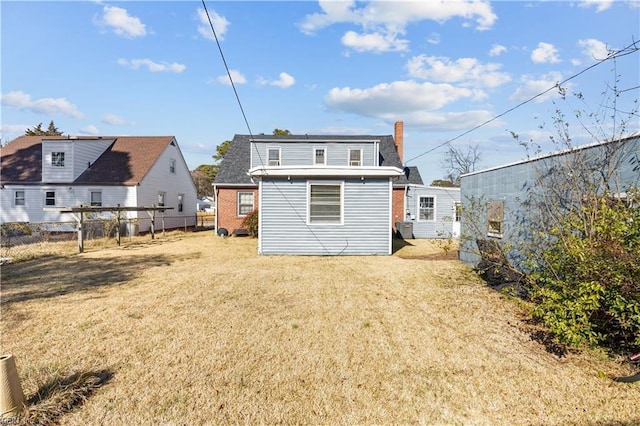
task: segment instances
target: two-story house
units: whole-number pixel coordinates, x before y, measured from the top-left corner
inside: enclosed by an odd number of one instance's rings
[[[345,255],[380,254],[391,254],[394,222],[405,218],[405,189],[410,183],[422,184],[418,169],[402,167],[402,121],[396,125],[396,142],[393,136],[315,135],[236,135],[223,160],[215,182],[217,222],[215,227],[219,233],[232,233],[242,228],[243,218],[255,209],[259,209],[258,251],[263,254]]]
[[[65,208],[79,206],[112,207],[166,206],[164,224],[166,229],[195,225],[196,189],[176,140],[173,136],[80,137],[58,136],[21,136],[0,149],[1,166],[0,173],[0,194],[1,212],[0,223],[12,222],[47,223],[69,223],[68,230],[73,230],[75,220],[72,214],[59,212]],[[130,225],[129,231],[133,234],[149,231],[151,220],[147,212],[130,211],[125,213],[125,219]]]

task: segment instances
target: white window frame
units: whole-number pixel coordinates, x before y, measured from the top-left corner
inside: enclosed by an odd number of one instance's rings
[[[49,206],[56,206],[56,192],[47,190],[44,195],[45,195],[45,201],[44,205],[48,207]],[[52,200],[52,203],[49,203],[49,200]],[[52,194],[50,197],[49,194]]]
[[[281,157],[281,148],[279,147],[267,147],[267,165],[270,166],[279,166],[282,164]],[[277,152],[277,160],[272,160],[270,154],[273,151]]]
[[[65,153],[66,152],[62,151],[51,152],[51,166],[54,167],[65,167]]]
[[[103,205],[102,202],[102,191],[100,190],[90,190],[89,193],[89,202],[90,206],[95,206],[100,207]],[[95,194],[99,194],[99,201],[94,201],[93,195]]]
[[[417,218],[419,222],[436,222],[436,207],[437,203],[436,196],[422,195],[418,196],[417,203]],[[433,217],[430,219],[423,219],[421,212],[422,209],[421,204],[421,199],[429,199],[429,198],[433,200],[433,207],[428,207],[424,208],[432,210]]]
[[[170,173],[175,174],[176,172],[176,164],[177,164],[175,159],[170,159],[169,169]]]
[[[177,198],[178,208],[178,212],[183,212],[184,208],[184,194],[178,194]]]
[[[344,225],[344,181],[307,181],[307,224],[314,226],[318,225],[323,226],[329,225],[338,226]],[[311,194],[313,186],[339,186],[340,190],[340,213],[339,220],[314,220],[311,216]]]
[[[16,190],[14,193],[14,205],[17,206],[24,206],[26,205],[25,190]],[[21,194],[21,196],[18,195]]]
[[[255,209],[255,196],[253,191],[237,191],[237,205],[236,212],[238,217],[245,217]],[[251,209],[245,212],[241,211],[243,206],[249,206],[249,203],[241,203],[241,195],[246,195],[250,193],[251,199]]]
[[[166,205],[166,192],[162,191],[159,191],[158,194],[158,207],[165,207]]]
[[[322,166],[327,164],[327,147],[314,147],[313,150],[313,164],[317,166]],[[323,162],[318,162],[317,159],[318,159],[317,155],[316,155],[318,151],[322,151],[323,152],[322,156]]]
[[[459,222],[461,221],[462,213],[462,203],[458,202],[455,202],[454,205],[454,222]]]
[[[363,149],[361,148],[349,148],[348,153],[348,162],[349,166],[362,166],[363,164]],[[353,152],[359,152],[359,159],[356,164],[352,164],[357,162],[351,159],[351,153]]]

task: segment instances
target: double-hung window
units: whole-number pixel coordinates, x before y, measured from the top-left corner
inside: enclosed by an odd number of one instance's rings
[[[310,182],[308,185],[308,224],[342,224],[343,218],[343,184],[340,182],[328,182],[318,183]]]
[[[56,202],[55,191],[45,191],[45,206],[55,206],[56,204]]]
[[[435,221],[435,197],[425,196],[421,196],[419,199],[419,221]]]
[[[178,194],[178,212],[183,212],[183,204],[184,194]]]
[[[16,190],[15,192],[14,205],[17,206],[24,206],[25,204],[25,191],[23,190]]]
[[[237,216],[246,216],[254,210],[254,192],[237,192]]]
[[[349,165],[352,166],[362,166],[362,149],[349,149]]]
[[[95,206],[97,207],[102,206],[102,195],[101,191],[91,191],[90,194],[90,204],[91,206]]]
[[[277,148],[268,148],[267,150],[268,162],[268,166],[280,166],[281,164],[281,152],[280,148],[275,147]]]
[[[318,148],[314,148],[314,165],[326,165],[326,149],[325,147],[322,147]]]
[[[166,193],[164,192],[158,192],[158,206],[160,207],[164,207],[165,205],[165,199]]]
[[[51,155],[51,165],[54,167],[64,167],[65,165],[65,153],[63,152],[52,152]]]
[[[175,174],[176,172],[176,160],[174,159],[170,159],[170,163],[169,168],[170,173]]]

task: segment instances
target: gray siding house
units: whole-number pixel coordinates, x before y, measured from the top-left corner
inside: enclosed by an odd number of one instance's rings
[[[461,176],[461,196],[462,207],[460,260],[471,266],[477,266],[481,258],[478,246],[479,242],[488,242],[502,248],[507,260],[517,267],[522,266],[518,246],[531,238],[528,233],[535,228],[535,217],[529,200],[555,196],[546,192],[554,189],[549,184],[541,185],[548,178],[565,179],[564,174],[572,174],[577,170],[567,167],[577,160],[588,167],[583,167],[584,176],[573,177],[575,183],[586,185],[598,180],[617,196],[624,197],[627,191],[640,187],[640,134],[637,133],[624,138],[592,144],[468,174]],[[590,179],[589,175],[598,173],[598,179]]]
[[[404,192],[410,182],[422,183],[417,168],[402,168],[400,149],[392,136],[278,135],[236,135],[223,161],[214,185],[216,193],[219,232],[221,224],[234,229],[225,229],[225,233],[236,233],[240,218],[258,208],[259,221],[258,249],[260,254],[339,255],[391,255],[394,219],[404,217]]]
[[[406,216],[404,225],[409,224],[413,238],[433,239],[444,238],[458,238],[460,234],[461,188],[438,187],[419,185],[409,185],[406,191]]]

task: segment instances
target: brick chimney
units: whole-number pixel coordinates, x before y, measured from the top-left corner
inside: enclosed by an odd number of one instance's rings
[[[403,161],[403,121],[395,121],[394,130],[394,136],[396,149],[400,159],[401,164]]]

